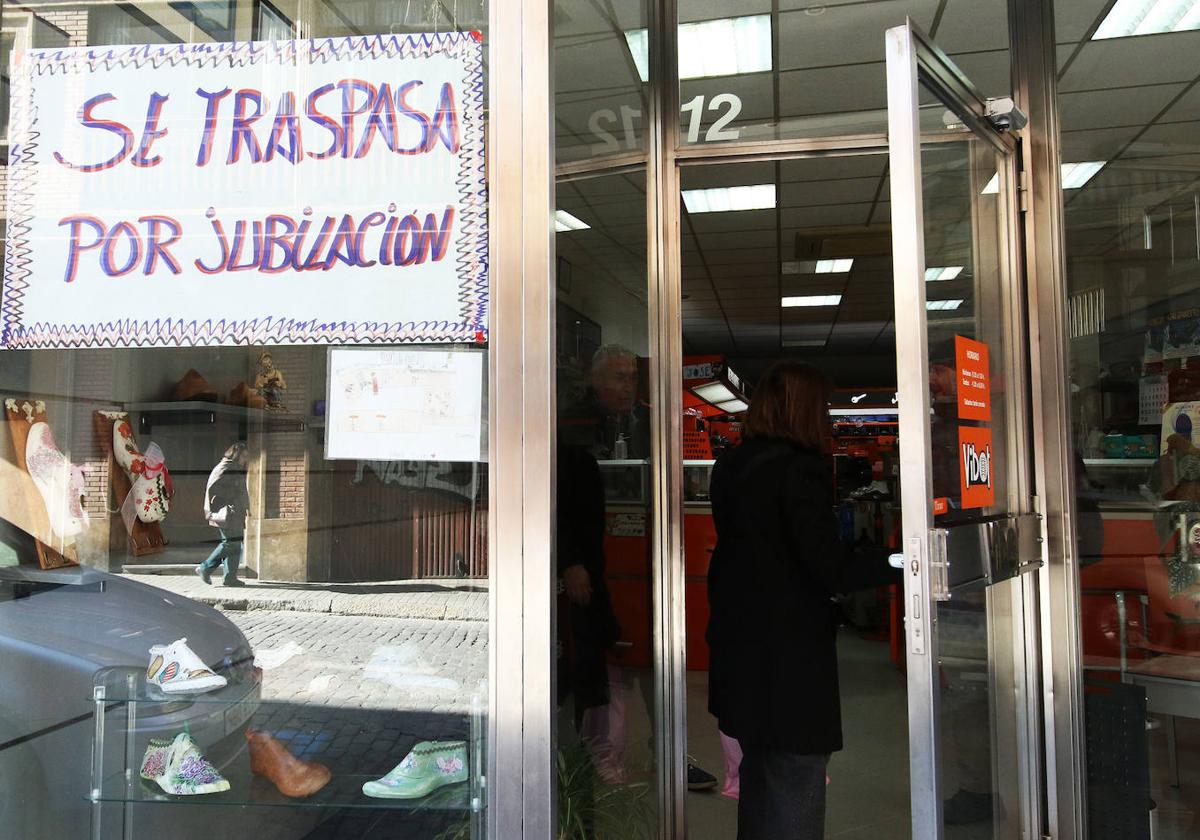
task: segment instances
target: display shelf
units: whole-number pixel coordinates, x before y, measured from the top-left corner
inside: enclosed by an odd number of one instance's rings
[[[439,812],[464,814],[473,838],[482,837],[485,802],[484,753],[486,682],[480,682],[460,713],[409,713],[406,727],[401,721],[405,714],[391,709],[355,708],[282,699],[262,699],[255,672],[241,665],[226,672],[234,679],[224,688],[200,694],[165,693],[146,681],[144,669],[133,667],[105,668],[96,672],[91,700],[93,707],[92,782],[84,798],[92,804],[94,824],[105,818],[104,803],[120,804],[124,826],[133,825],[139,806],[188,805],[233,808],[345,809],[386,810],[395,813]],[[385,777],[420,741],[464,741],[470,778],[415,799],[374,798],[362,793],[364,783]],[[227,792],[196,795],[174,795],[163,792],[155,782],[143,780],[139,772],[150,738],[167,740],[189,732],[203,755],[231,785]],[[252,772],[248,744],[243,732],[251,729],[268,733],[297,759],[324,764],[333,773],[329,783],[310,797],[294,798],[283,795],[270,780]]]
[[[181,804],[226,807],[270,807],[327,809],[336,808],[471,812],[482,808],[480,800],[472,798],[470,780],[443,787],[424,797],[405,800],[367,797],[362,791],[363,784],[381,777],[374,774],[336,774],[324,788],[307,798],[284,797],[268,779],[254,775],[249,769],[247,757],[238,766],[221,768],[220,772],[230,783],[230,791],[198,795],[172,795],[164,793],[156,784],[141,779],[135,768],[132,783],[128,783],[123,770],[106,777],[99,793],[87,797],[90,802],[105,803],[177,805]]]
[[[1090,467],[1117,467],[1119,468],[1150,467],[1156,462],[1157,458],[1085,458],[1083,461],[1085,466]]]

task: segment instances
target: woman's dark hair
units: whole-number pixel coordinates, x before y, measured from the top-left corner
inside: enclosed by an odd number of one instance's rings
[[[783,439],[812,450],[825,450],[829,431],[828,404],[830,393],[830,383],[823,373],[811,366],[795,362],[782,362],[774,365],[761,377],[753,394],[744,425],[745,439],[766,438]]]
[[[236,460],[247,451],[248,447],[247,443],[243,441],[237,441],[228,447],[223,456],[224,459]]]

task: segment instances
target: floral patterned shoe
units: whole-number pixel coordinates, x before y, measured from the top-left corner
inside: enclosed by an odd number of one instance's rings
[[[230,785],[203,756],[194,741],[185,733],[180,733],[172,740],[151,739],[145,754],[140,773],[142,780],[156,783],[166,794],[179,795],[196,795],[229,791]]]
[[[166,517],[174,491],[170,475],[165,465],[161,449],[153,442],[144,454],[136,447],[127,414],[121,413],[115,417],[113,428],[113,457],[125,472],[131,484],[129,503],[138,519],[147,523],[158,522]]]
[[[421,742],[415,745],[407,756],[391,771],[381,779],[367,782],[363,785],[363,794],[377,798],[410,799],[424,797],[440,787],[467,781],[466,743],[462,741],[443,741],[439,742]]]

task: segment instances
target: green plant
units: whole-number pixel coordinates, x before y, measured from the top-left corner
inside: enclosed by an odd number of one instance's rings
[[[558,817],[557,840],[650,840],[658,835],[653,791],[649,783],[607,784],[599,780],[587,749],[583,744],[575,742],[559,748],[557,753],[556,770]],[[464,822],[439,834],[438,840],[471,840],[469,822]]]

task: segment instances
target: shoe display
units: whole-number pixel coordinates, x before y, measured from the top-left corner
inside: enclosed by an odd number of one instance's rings
[[[172,400],[177,401],[195,401],[218,402],[218,391],[210,385],[200,373],[194,369],[189,369],[173,389]]]
[[[262,395],[251,389],[245,381],[241,381],[231,391],[229,397],[229,404],[234,405],[266,410],[267,406],[267,402]]]
[[[70,463],[57,446],[50,428],[45,422],[36,422],[30,427],[25,454],[27,470],[42,497],[51,528],[64,547],[72,545],[79,534],[87,527],[88,517],[81,501],[86,489],[81,469]]]
[[[145,753],[140,772],[142,780],[156,783],[164,792],[174,795],[194,795],[223,792],[229,790],[230,784],[202,754],[195,742],[185,733],[179,733],[173,740],[151,739]]]
[[[424,797],[440,787],[468,781],[466,742],[462,741],[418,742],[403,760],[391,771],[381,779],[364,783],[363,793],[368,796],[378,798],[409,799]]]
[[[144,454],[137,448],[127,415],[120,415],[113,424],[113,450],[114,458],[124,471],[131,484],[129,502],[138,519],[146,523],[159,522],[165,518],[170,508],[170,500],[174,493],[170,475],[165,465],[161,450],[156,444],[151,444]]]
[[[166,693],[202,693],[226,686],[228,679],[213,672],[186,644],[187,638],[182,638],[168,645],[157,645],[150,648],[151,661],[147,670],[147,681]]]
[[[333,776],[329,768],[319,763],[304,761],[296,757],[281,743],[267,732],[247,729],[245,735],[249,745],[250,765],[253,772],[272,781],[281,793],[292,798],[308,797],[325,787]]]
[[[687,784],[688,790],[709,790],[717,786],[717,780],[715,776],[696,765],[692,757],[688,755],[687,766]]]

